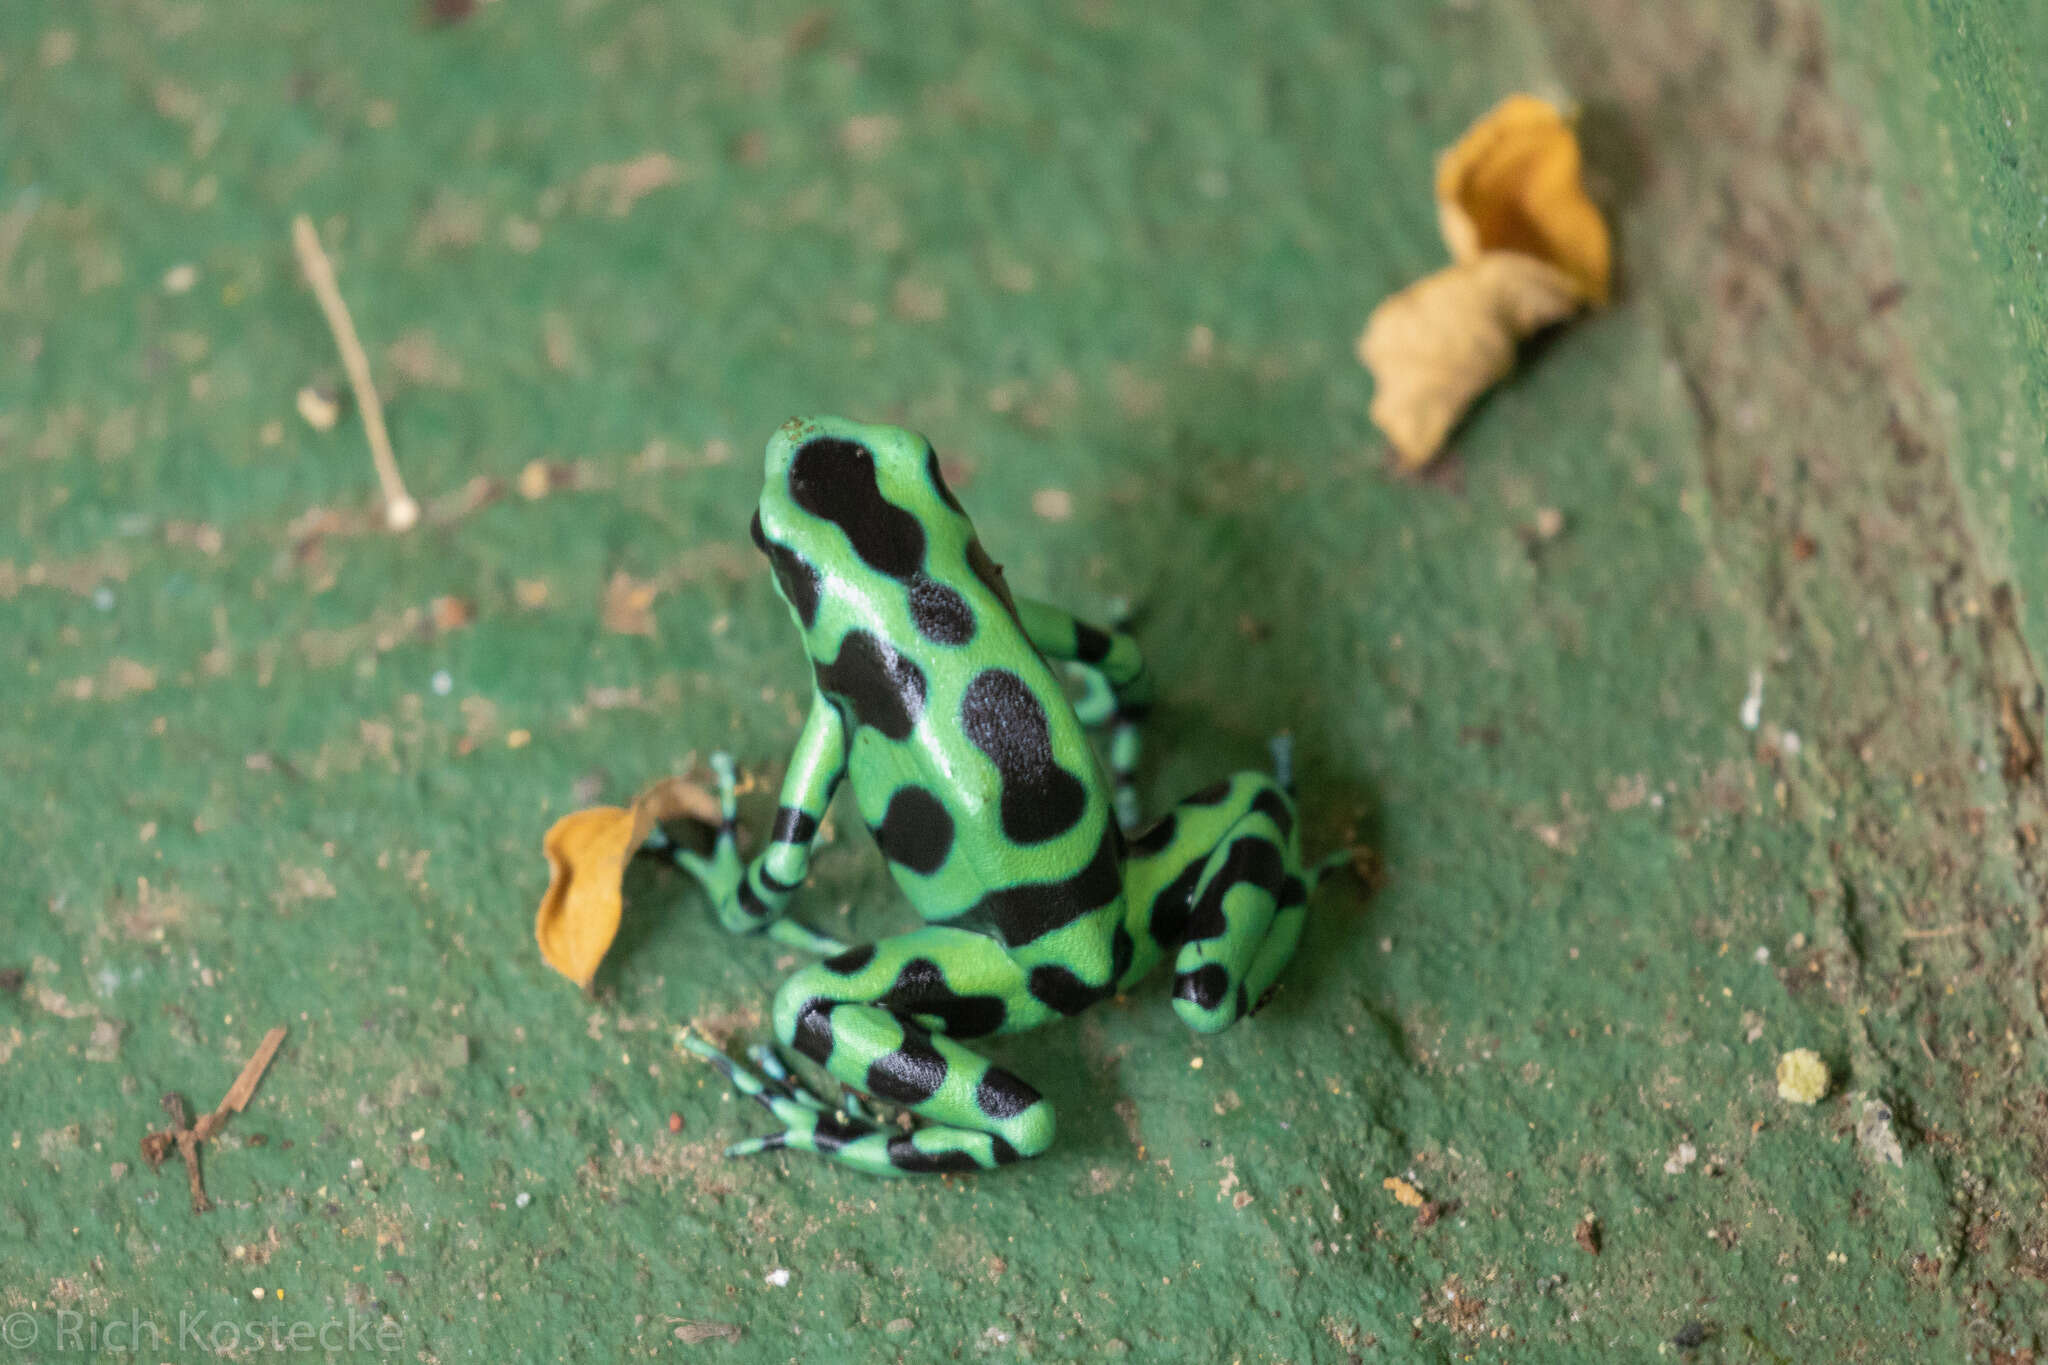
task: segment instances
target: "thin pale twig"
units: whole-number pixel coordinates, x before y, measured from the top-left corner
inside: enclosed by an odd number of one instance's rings
[[[384,497],[387,526],[400,532],[409,529],[419,521],[420,507],[405,487],[392,450],[381,403],[373,383],[368,360],[338,286],[333,268],[310,218],[302,213],[293,218],[292,230],[295,252],[333,335],[361,411],[375,469]]]

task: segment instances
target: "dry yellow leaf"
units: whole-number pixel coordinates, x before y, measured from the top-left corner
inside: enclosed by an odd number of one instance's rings
[[[1386,433],[1404,468],[1418,468],[1434,456],[1471,402],[1512,370],[1517,343],[1535,331],[1568,316],[1580,306],[1577,285],[1564,272],[1531,257],[1499,250],[1441,270],[1383,301],[1373,312],[1358,342],[1358,358],[1373,373],[1376,389],[1370,410],[1373,421]]]
[[[1421,1207],[1425,1201],[1424,1197],[1414,1185],[1399,1177],[1389,1176],[1382,1181],[1383,1188],[1391,1192],[1399,1203],[1408,1207]]]
[[[1570,122],[1556,106],[1530,95],[1510,95],[1471,127],[1438,161],[1436,191],[1441,229],[1454,261],[1465,264],[1491,251],[1509,251],[1543,260],[1568,274],[1586,301],[1598,307],[1607,301],[1611,269],[1611,246],[1605,222],[1586,194],[1581,180],[1582,153]]]
[[[672,777],[656,783],[638,795],[629,808],[595,807],[572,813],[556,822],[545,835],[543,849],[550,866],[550,883],[538,910],[535,933],[542,954],[549,965],[587,989],[617,934],[623,911],[623,877],[627,865],[657,824],[684,816],[715,826],[721,818],[717,799],[700,786]]]
[[[1440,225],[1454,264],[1386,300],[1375,310],[1358,342],[1358,355],[1377,380],[1372,419],[1387,434],[1403,466],[1412,470],[1432,459],[1473,400],[1511,371],[1517,345],[1534,331],[1561,320],[1585,304],[1604,305],[1609,293],[1612,247],[1605,223],[1583,189],[1581,152],[1571,123],[1557,107],[1534,96],[1511,95],[1473,125],[1438,161],[1436,188]]]

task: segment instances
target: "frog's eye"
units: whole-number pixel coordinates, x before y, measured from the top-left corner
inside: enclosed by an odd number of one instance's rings
[[[933,489],[944,504],[957,514],[965,515],[964,509],[954,496],[944,479],[938,456],[934,447],[927,441],[925,445],[925,473]]]
[[[821,576],[817,568],[792,549],[767,538],[758,508],[751,521],[750,532],[754,543],[770,561],[782,594],[797,614],[806,630],[815,624],[822,587]]]

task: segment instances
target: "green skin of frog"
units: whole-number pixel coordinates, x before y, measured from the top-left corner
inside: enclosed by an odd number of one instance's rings
[[[1318,870],[1303,870],[1284,739],[1275,743],[1276,776],[1243,771],[1185,800],[1143,831],[1130,835],[1138,721],[1151,701],[1151,682],[1134,640],[1011,593],[949,489],[928,441],[904,429],[820,417],[788,423],[770,440],[753,532],[803,638],[817,681],[807,720],[790,759],[768,845],[748,863],[737,852],[733,762],[715,755],[724,818],[708,855],[650,839],[706,889],[722,925],[828,955],[787,979],[773,1005],[776,1038],[851,1089],[911,1109],[923,1122],[909,1133],[877,1121],[854,1094],[828,1104],[791,1075],[771,1048],[756,1047],[751,1070],[692,1037],[689,1044],[774,1115],[782,1129],[734,1146],[730,1154],[797,1148],[876,1175],[985,1171],[1043,1153],[1054,1139],[1053,1107],[1029,1083],[974,1051],[972,1039],[1039,1028],[1131,987],[1171,955],[1174,1010],[1196,1032],[1222,1031],[1260,1005],[1295,950]],[[901,890],[927,923],[915,931],[850,948],[782,917],[806,875],[819,827],[843,778]],[[1087,731],[1107,727],[1114,780],[1102,770]],[[1083,695],[1071,702],[1055,663],[1081,679]]]

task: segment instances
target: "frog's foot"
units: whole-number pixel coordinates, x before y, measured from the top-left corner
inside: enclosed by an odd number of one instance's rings
[[[685,1047],[716,1066],[739,1093],[757,1101],[783,1125],[782,1130],[730,1145],[724,1155],[734,1158],[779,1149],[807,1150],[830,1156],[865,1139],[886,1137],[887,1131],[870,1116],[858,1098],[848,1091],[837,1106],[827,1103],[787,1069],[771,1048],[759,1044],[747,1054],[754,1065],[750,1070],[697,1037],[685,1038]]]
[[[724,920],[726,906],[738,904],[745,882],[745,868],[737,849],[737,820],[736,769],[730,754],[718,751],[709,758],[716,779],[721,816],[715,830],[713,848],[707,856],[678,845],[657,826],[641,845],[642,851],[665,856],[703,888]]]
[[[757,1075],[692,1040],[690,1048],[723,1068],[737,1089],[765,1105],[783,1125],[782,1131],[735,1146],[734,1154],[783,1148],[804,1149],[870,1174],[888,1175],[986,1171],[1036,1155],[1048,1147],[1054,1134],[1053,1108],[1035,1089],[946,1032],[981,1036],[1006,1026],[1027,1028],[1057,1015],[1029,992],[1026,973],[994,939],[947,926],[927,926],[801,969],[777,993],[774,1024],[781,1045],[822,1065],[840,1083],[909,1109],[923,1123],[909,1132],[882,1124],[851,1104],[832,1106],[795,1082],[772,1052],[754,1052]]]
[[[846,944],[781,917],[782,906],[794,885],[765,886],[763,869],[749,869],[737,851],[737,774],[732,756],[718,751],[709,760],[715,775],[721,814],[711,853],[702,855],[678,845],[657,827],[642,844],[642,851],[666,857],[704,889],[723,928],[735,933],[766,933],[780,943],[824,956],[844,952]]]

